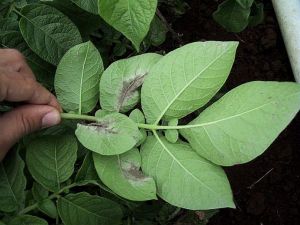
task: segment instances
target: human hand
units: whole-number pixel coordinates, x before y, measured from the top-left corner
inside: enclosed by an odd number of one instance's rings
[[[45,88],[36,81],[35,77],[26,62],[21,53],[13,49],[0,49],[0,102],[4,101],[17,102],[22,102],[27,103],[22,106],[16,108],[0,116],[0,161],[2,160],[10,148],[23,136],[37,130],[59,124],[61,119],[60,116],[61,108],[54,95],[53,95]]]

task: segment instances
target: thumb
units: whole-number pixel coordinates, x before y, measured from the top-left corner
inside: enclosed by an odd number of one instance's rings
[[[0,161],[11,147],[21,138],[25,135],[43,128],[53,126],[60,123],[60,114],[56,108],[50,106],[42,105],[25,105],[17,108],[7,113],[0,117]]]

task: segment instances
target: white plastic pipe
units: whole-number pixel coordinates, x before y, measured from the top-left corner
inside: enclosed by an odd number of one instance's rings
[[[274,8],[277,18],[279,24],[287,51],[291,65],[296,81],[300,83],[300,0],[272,0]]]

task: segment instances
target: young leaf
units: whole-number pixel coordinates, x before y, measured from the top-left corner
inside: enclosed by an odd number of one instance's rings
[[[145,122],[145,117],[143,113],[139,109],[135,109],[130,113],[129,118],[135,122],[135,123],[139,123],[144,124]],[[140,132],[142,137],[138,143],[137,142],[136,147],[141,145],[146,139],[147,135],[147,131],[144,129],[140,129]]]
[[[300,108],[300,85],[295,83],[263,82],[258,81],[248,83],[240,86],[234,89],[225,95],[218,101],[202,112],[199,117],[187,125],[191,128],[179,130],[180,132],[190,143],[193,148],[200,155],[216,164],[227,166],[244,163],[248,162],[263,153],[290,122],[294,117]]]
[[[126,36],[133,44],[138,52],[139,50],[140,44],[147,34],[149,30],[151,22],[155,14],[157,5],[157,0],[138,1],[126,0],[99,0],[99,14],[106,22]]]
[[[73,2],[81,8],[91,13],[99,15],[98,14],[98,0],[70,0]]]
[[[125,115],[117,113],[113,113],[99,119],[98,123],[93,123],[86,125],[82,124],[78,124],[76,132],[76,136],[83,146],[90,150],[103,155],[112,155],[121,154],[133,148],[136,144],[141,138],[141,135],[138,128],[136,123],[135,123]]]
[[[100,102],[102,109],[109,111],[126,112],[132,109],[140,100],[140,95],[139,90],[143,83],[145,78],[152,66],[156,64],[160,60],[162,56],[154,53],[142,54],[144,55],[135,56],[130,58],[117,61],[111,64],[104,72],[101,78],[100,87]]]
[[[169,120],[175,118],[181,118],[196,110],[207,103],[223,85],[227,78],[233,63],[236,50],[238,44],[235,42],[196,42],[184,46],[171,52],[165,56],[156,64],[152,67],[146,79],[142,88],[142,107],[148,123],[153,123],[157,124],[162,118]]]
[[[246,8],[240,5],[237,1],[238,0],[226,0],[220,4],[217,10],[213,13],[213,17],[216,22],[218,23],[228,31],[231,32],[235,32],[237,33],[242,31],[248,26],[250,13],[251,13],[251,8]]]
[[[25,199],[25,195],[26,179],[23,171],[24,169],[24,163],[19,154],[17,150],[12,150],[0,164],[0,211],[7,212],[11,212],[15,211],[24,203]]]
[[[48,225],[48,222],[41,218],[35,216],[27,215],[20,215],[11,220],[8,225]]]
[[[42,201],[47,198],[49,194],[48,190],[43,187],[43,186],[38,183],[34,182],[33,185],[32,192],[33,198],[34,196],[35,201],[39,202]]]
[[[80,34],[77,28],[68,17],[67,17],[59,11],[52,7],[46,5],[40,4],[31,4],[24,7],[21,12],[21,18],[19,26],[22,34],[25,40],[31,49],[43,59],[52,64],[57,65],[62,57],[68,49],[82,42]]]
[[[77,182],[80,181],[92,180],[96,181],[98,180],[98,176],[94,166],[92,154],[91,152],[88,152],[86,155],[82,164],[76,175],[75,181]]]
[[[41,137],[33,141],[27,148],[26,160],[28,168],[31,174],[36,181],[41,184],[49,190],[55,192],[59,191],[61,188],[61,183],[69,179],[72,174],[74,170],[74,166],[76,159],[77,148],[77,144],[76,139],[72,136],[67,135],[65,136],[49,136]]]
[[[121,223],[122,215],[122,210],[118,204],[108,199],[103,198],[98,196],[94,196],[87,193],[82,192],[77,194],[70,194],[65,197],[58,198],[58,208],[59,214],[62,220],[65,225],[81,225],[85,224],[94,225],[118,225]]]
[[[233,199],[229,183],[225,174],[221,167],[215,165],[197,155],[190,147],[189,145],[182,143],[173,144],[168,142],[164,137],[159,137],[155,132],[155,136],[149,136],[146,141],[141,150],[142,158],[142,169],[145,174],[153,177],[157,185],[158,193],[159,196],[170,204],[180,207],[193,210],[202,210],[227,207],[234,207]]]
[[[58,99],[63,108],[67,111],[72,111],[76,110],[79,114],[83,113],[87,113],[93,110],[98,101],[100,77],[104,69],[100,54],[96,47],[89,41],[72,47],[63,57],[58,66],[55,78],[55,88]]]
[[[48,199],[46,199],[38,203],[38,208],[41,212],[54,219],[57,218],[57,209],[55,204],[52,200]]]
[[[169,129],[171,130],[166,130],[165,132],[165,136],[168,141],[172,143],[176,143],[178,139],[179,134],[177,129],[176,131],[175,129],[173,130]],[[177,126],[178,124],[178,119],[173,119],[168,122],[168,126]]]
[[[159,16],[155,16],[151,24],[149,32],[146,38],[150,43],[150,44],[154,46],[158,46],[164,43],[166,39],[166,35],[168,31],[167,27],[166,26],[158,17]]]
[[[156,199],[156,188],[154,180],[150,177],[146,176],[140,171],[141,161],[141,157],[138,149],[135,148],[121,155],[111,156],[102,156],[99,154],[94,153],[93,155],[95,167],[98,174],[103,183],[113,191],[120,196],[133,201],[144,201],[154,199]]]
[[[257,3],[255,2],[253,7],[252,8],[251,14],[249,18],[249,26],[255,26],[263,22],[264,20],[264,4],[262,3]]]

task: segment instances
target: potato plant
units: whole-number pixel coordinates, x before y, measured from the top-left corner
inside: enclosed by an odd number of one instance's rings
[[[157,6],[157,1],[103,0],[97,1],[66,0],[31,3],[20,1],[22,5],[12,4],[6,17],[0,21],[0,40],[3,47],[13,47],[22,51],[32,68],[49,87],[53,89],[64,111],[62,124],[25,137],[0,165],[0,224],[35,224],[39,225],[54,224],[76,225],[89,224],[167,224],[169,219],[162,219],[163,212],[171,211],[172,215],[182,208],[190,210],[208,210],[235,206],[230,185],[222,166],[230,166],[249,162],[263,153],[295,116],[300,108],[300,85],[292,82],[271,82],[253,81],[234,88],[218,100],[213,99],[229,76],[234,60],[238,43],[209,41],[190,43],[166,54],[146,53],[118,60],[106,67],[99,47],[93,37],[98,27],[90,28],[98,20],[103,24],[103,20],[130,40],[137,52],[149,32]],[[73,17],[67,16],[70,12],[67,6],[71,6],[93,19],[84,26]],[[152,217],[158,216],[155,223],[149,221],[146,212]],[[51,73],[55,69],[55,77],[51,80]]]

